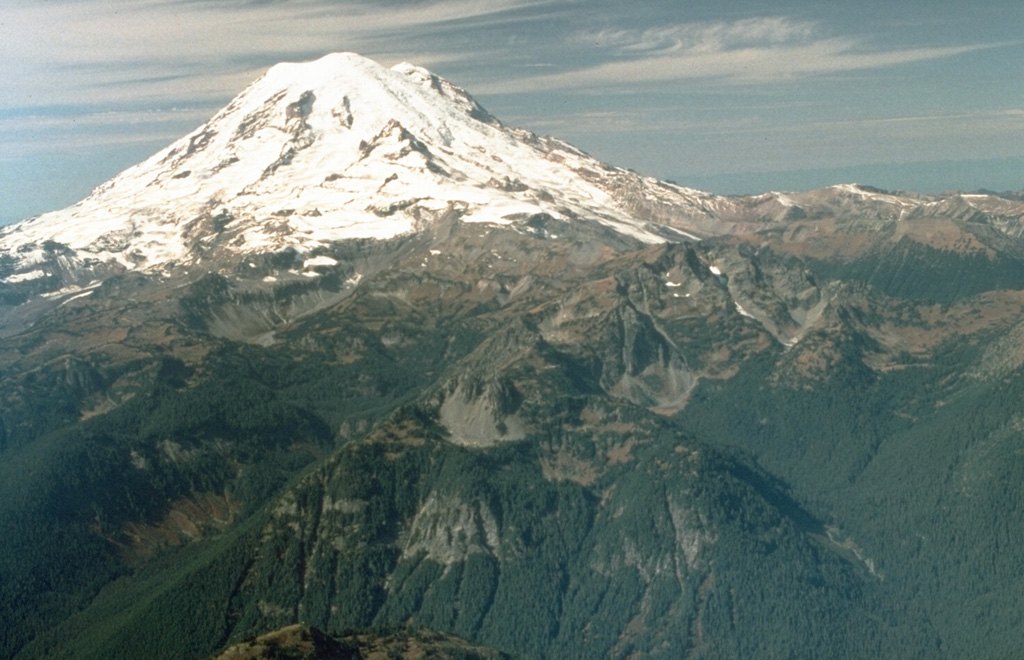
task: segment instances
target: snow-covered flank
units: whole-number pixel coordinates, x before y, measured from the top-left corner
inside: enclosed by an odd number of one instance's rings
[[[291,247],[306,255],[331,242],[352,238],[384,239],[416,231],[450,213],[467,222],[510,224],[540,213],[562,220],[572,216],[598,222],[646,243],[664,242],[665,236],[632,216],[591,174],[603,166],[570,146],[506,127],[485,112],[466,92],[418,67],[403,63],[390,69],[352,53],[336,53],[312,62],[277,64],[204,125],[138,165],[123,172],[74,206],[0,229],[0,250],[17,258],[15,278],[27,279],[53,252],[40,246],[56,244],[71,263],[114,263],[129,269],[151,270],[197,263],[201,253],[216,249],[241,254],[269,252]]]

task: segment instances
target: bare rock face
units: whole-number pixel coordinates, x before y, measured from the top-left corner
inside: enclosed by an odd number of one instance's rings
[[[402,553],[403,558],[414,558],[422,553],[425,558],[445,566],[466,561],[470,555],[479,553],[488,554],[500,558],[501,551],[498,524],[494,514],[483,501],[465,502],[456,497],[446,497],[435,493],[427,498],[411,522]]]
[[[610,341],[601,376],[601,385],[610,394],[646,407],[677,411],[684,407],[687,396],[697,382],[697,376],[689,370],[680,352],[655,324],[650,316],[642,313],[630,305],[623,305],[614,313],[607,337]]]
[[[484,447],[501,442],[510,442],[523,439],[525,435],[522,420],[515,415],[523,398],[512,383],[503,380],[482,381],[469,377],[457,381],[448,387],[454,388],[447,392],[439,410],[441,423],[449,430],[452,442],[465,446]]]

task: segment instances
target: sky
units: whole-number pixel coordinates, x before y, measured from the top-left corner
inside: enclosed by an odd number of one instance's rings
[[[943,0],[795,0],[789,1],[659,0],[637,3],[597,0],[6,0],[0,6],[0,225],[68,205],[86,196],[91,189],[199,126],[275,62],[313,60],[332,51],[355,51],[389,66],[405,60],[425,67],[462,87],[502,122],[566,140],[605,162],[720,194],[807,190],[837,183],[856,182],[892,190],[1024,190],[1024,1],[979,0],[973,4]]]

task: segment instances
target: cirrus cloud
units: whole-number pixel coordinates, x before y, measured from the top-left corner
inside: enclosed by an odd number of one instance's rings
[[[568,91],[700,79],[710,79],[733,84],[760,83],[812,75],[889,67],[920,61],[946,58],[1003,44],[975,44],[954,46],[876,49],[851,37],[835,37],[824,34],[819,23],[793,20],[783,17],[767,17],[725,22],[681,24],[637,30],[605,30],[581,32],[572,37],[575,42],[603,52],[595,55],[598,63],[574,69],[501,81],[483,88],[483,92],[508,93],[561,89]]]
[[[573,36],[573,41],[581,45],[592,45],[608,47],[625,53],[717,52],[731,48],[754,45],[771,45],[805,41],[820,30],[817,22],[791,20],[786,17],[743,18],[732,22],[688,23],[629,30],[623,29],[608,29],[581,32]]]

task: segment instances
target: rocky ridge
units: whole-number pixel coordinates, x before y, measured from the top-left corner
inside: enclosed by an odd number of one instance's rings
[[[209,660],[277,660],[284,657],[293,660],[372,660],[378,658],[401,660],[416,660],[427,658],[438,660],[503,660],[511,657],[494,650],[474,645],[454,637],[427,630],[353,633],[334,638],[310,626],[295,624],[231,646]]]

